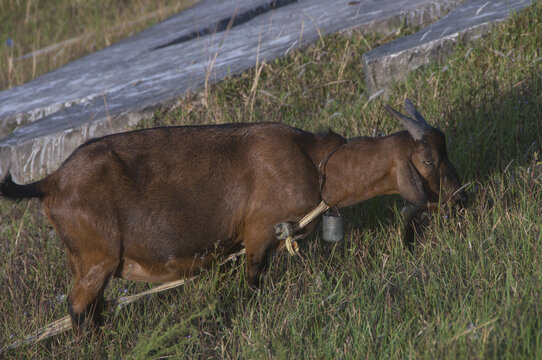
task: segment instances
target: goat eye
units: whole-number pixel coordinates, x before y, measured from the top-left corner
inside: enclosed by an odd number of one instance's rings
[[[427,166],[431,166],[433,163],[433,161],[425,161],[424,159],[423,164]]]

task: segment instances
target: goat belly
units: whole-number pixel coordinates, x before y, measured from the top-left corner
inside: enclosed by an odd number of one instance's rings
[[[149,282],[164,282],[177,280],[197,274],[200,268],[208,266],[215,258],[208,254],[200,256],[178,258],[164,263],[158,262],[150,264],[142,264],[130,258],[124,258],[122,262],[122,267],[118,276],[129,280]]]
[[[195,191],[189,194],[183,189],[170,190],[169,196],[154,205],[134,203],[127,207],[127,216],[123,226],[122,276],[129,279],[144,281],[169,281],[197,273],[200,267],[209,265],[219,253],[227,252],[235,243],[234,229],[237,222],[234,209],[217,194],[213,193]],[[202,181],[202,186],[210,184]],[[208,201],[209,197],[216,200]]]

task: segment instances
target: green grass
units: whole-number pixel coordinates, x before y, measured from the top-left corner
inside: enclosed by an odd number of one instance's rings
[[[0,90],[20,85],[78,58],[98,50],[166,18],[195,3],[199,0],[168,0],[164,1],[136,0],[129,1],[123,0],[110,1],[106,0],[87,0],[83,1],[69,0],[0,0]],[[25,55],[44,49],[55,44],[61,45],[41,55],[20,59]]]
[[[360,58],[369,46],[377,45],[379,36],[332,35],[304,50],[208,87],[204,92],[187,96],[175,111],[157,114],[142,126],[275,120],[313,131],[331,128],[346,136],[385,134],[399,130],[399,124],[384,113],[383,105],[388,103],[399,109],[405,96],[411,97],[428,120],[447,133],[449,156],[458,167],[472,197],[470,207],[453,218],[434,217],[411,254],[403,247],[402,238],[404,232],[399,210],[405,203],[398,197],[379,197],[345,210],[346,240],[336,244],[323,243],[318,233],[300,243],[302,257],[290,257],[286,253],[273,256],[259,292],[246,287],[243,260],[205,271],[200,279],[181,288],[151,296],[132,305],[107,311],[103,335],[78,339],[69,333],[6,353],[15,358],[176,358],[404,358],[445,359],[468,358],[542,359],[542,239],[542,6],[539,2],[495,28],[490,35],[475,43],[460,44],[446,63],[430,65],[411,74],[405,82],[394,87],[389,99],[366,100]],[[34,201],[15,204],[2,201],[0,205],[0,280],[0,347],[67,314],[65,301],[61,297],[71,285],[61,244]],[[150,285],[114,279],[105,294],[110,298],[147,289]]]

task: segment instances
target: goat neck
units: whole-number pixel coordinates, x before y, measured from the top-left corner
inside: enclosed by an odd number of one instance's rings
[[[388,136],[375,138],[368,137],[356,138],[351,140],[336,151],[321,170],[325,177],[325,182],[322,189],[322,198],[328,205],[341,207],[353,205],[379,195],[399,193],[397,181],[397,168],[403,162],[407,161],[411,152],[413,140],[405,130]]]

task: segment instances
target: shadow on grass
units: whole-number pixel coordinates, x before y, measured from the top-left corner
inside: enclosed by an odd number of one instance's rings
[[[448,131],[453,140],[448,146],[452,156],[463,170],[464,181],[473,183],[490,177],[496,173],[502,173],[511,167],[524,166],[530,166],[536,152],[541,150],[542,140],[542,70],[533,67],[523,80],[514,85],[505,93],[498,93],[499,80],[493,80],[484,85],[478,94],[467,94],[455,104],[456,109],[445,117],[454,119],[457,125]],[[487,96],[484,91],[484,87],[493,87],[497,95]]]

